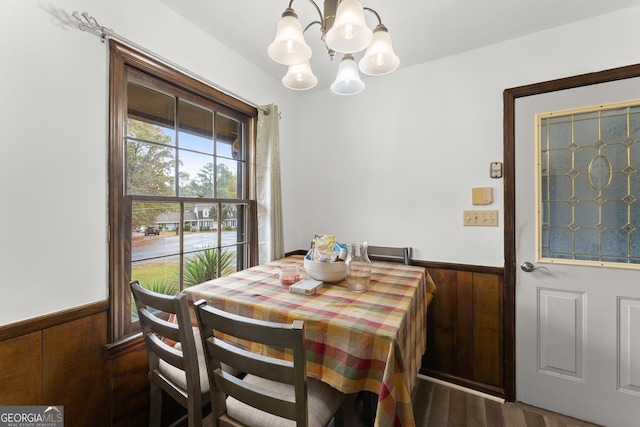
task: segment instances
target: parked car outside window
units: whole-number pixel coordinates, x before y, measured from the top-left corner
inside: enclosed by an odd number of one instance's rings
[[[160,230],[158,227],[154,226],[150,226],[145,229],[145,236],[156,235],[160,236]]]

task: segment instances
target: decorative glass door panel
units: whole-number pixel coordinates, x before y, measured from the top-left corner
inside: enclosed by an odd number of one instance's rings
[[[576,109],[536,114],[537,168],[536,172],[537,194],[540,209],[536,218],[538,261],[553,263],[604,265],[611,267],[640,268],[640,100],[628,101]]]

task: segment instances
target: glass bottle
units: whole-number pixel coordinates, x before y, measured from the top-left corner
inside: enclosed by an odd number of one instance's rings
[[[349,291],[361,292],[365,292],[369,286],[371,274],[371,262],[367,253],[367,242],[351,242],[346,244],[348,249],[347,259],[345,260],[346,268],[346,280]]]

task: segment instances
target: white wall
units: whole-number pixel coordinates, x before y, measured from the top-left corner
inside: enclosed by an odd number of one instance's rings
[[[489,178],[489,163],[502,160],[503,132],[503,91],[508,88],[636,63],[639,58],[640,34],[635,27],[640,18],[640,6],[552,30],[397,71],[384,77],[366,79],[367,89],[356,96],[340,97],[327,91],[303,95],[301,106],[305,113],[300,124],[301,135],[295,158],[303,159],[294,164],[298,180],[285,182],[285,217],[299,216],[298,206],[304,206],[305,220],[296,231],[287,229],[286,249],[306,247],[314,233],[332,233],[340,240],[365,240],[375,245],[411,245],[416,259],[503,267],[503,180]],[[462,227],[464,209],[499,209],[500,227]],[[481,186],[493,187],[494,203],[487,206],[472,206],[470,189]]]
[[[56,0],[44,2],[32,0],[4,0],[0,17],[0,83],[2,128],[1,132],[0,207],[0,325],[104,299],[108,297],[107,205],[108,46],[96,36],[78,29],[78,23],[71,15],[73,11],[87,12],[101,24],[129,40],[256,104],[276,103],[289,112],[290,121],[282,124],[281,133],[286,140],[296,139],[295,113],[298,97],[281,88],[280,82],[273,79],[188,23],[155,0]]]
[[[72,11],[86,12],[122,36],[256,104],[276,103],[282,112],[281,133],[286,251],[307,247],[314,233],[333,233],[341,240],[365,239],[376,244],[411,245],[418,259],[496,266],[502,266],[502,228],[462,228],[462,209],[471,209],[471,187],[493,186],[495,201],[489,208],[502,210],[502,181],[488,178],[489,162],[502,160],[502,90],[509,87],[635,63],[639,36],[634,25],[640,18],[640,7],[399,71],[387,77],[367,80],[367,91],[355,97],[338,97],[326,92],[298,95],[282,89],[280,84],[154,0],[52,0],[5,0],[0,18],[0,115],[2,119],[0,185],[0,290],[0,325],[100,300],[108,297],[107,200],[108,49],[95,35],[78,30]]]

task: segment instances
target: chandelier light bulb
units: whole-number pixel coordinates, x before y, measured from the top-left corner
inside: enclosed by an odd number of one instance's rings
[[[350,95],[359,93],[365,88],[365,84],[361,80],[358,72],[358,68],[354,60],[353,54],[345,54],[338,68],[338,72],[335,80],[330,89],[335,93],[341,95]]]
[[[352,39],[355,37],[356,33],[352,24],[347,24],[340,29],[340,32],[343,38],[348,39]]]
[[[367,50],[364,56],[358,63],[360,70],[367,75],[379,76],[391,73],[398,68],[400,60],[395,54],[393,50],[391,38],[386,28],[380,24],[374,31],[372,41]]]
[[[343,53],[352,53],[362,51],[368,46],[372,39],[372,31],[367,25],[364,16],[364,8],[359,0],[342,0],[337,7],[336,16],[333,25],[326,34],[325,41],[329,49]]]
[[[289,66],[287,73],[282,79],[283,86],[293,90],[307,90],[315,87],[318,81],[317,77],[312,72],[309,62],[308,61],[303,63]]]
[[[302,63],[308,61],[312,55],[312,50],[305,41],[301,24],[293,9],[288,8],[282,15],[282,17],[278,24],[276,35],[274,41],[268,46],[268,54],[271,59],[278,63],[285,65],[293,65]]]
[[[285,43],[285,52],[289,54],[294,53],[295,51],[296,43],[292,40],[287,40]]]

